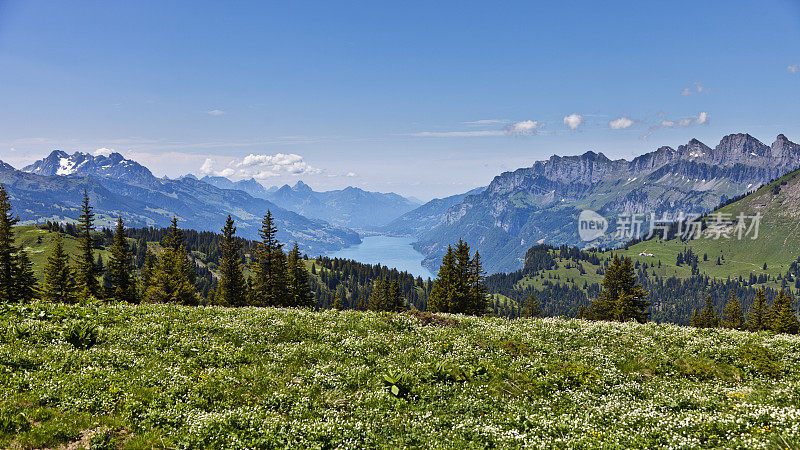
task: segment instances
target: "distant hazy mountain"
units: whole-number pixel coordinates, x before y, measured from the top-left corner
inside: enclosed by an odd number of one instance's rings
[[[205,176],[200,180],[223,189],[236,189],[244,191],[255,197],[267,199],[285,209],[296,212],[306,217],[324,220],[333,224],[351,228],[370,228],[383,225],[416,207],[418,203],[397,194],[372,192],[353,187],[337,190],[318,192],[300,180],[293,186],[272,187],[268,189],[253,179],[234,182],[224,177]]]
[[[583,245],[577,234],[577,216],[583,209],[591,209],[607,217],[616,217],[620,213],[654,213],[660,217],[663,212],[700,212],[710,210],[726,199],[745,193],[800,166],[800,146],[780,134],[772,145],[767,146],[748,134],[735,134],[724,137],[716,147],[712,148],[695,139],[675,149],[663,147],[629,161],[622,159],[612,161],[601,153],[587,152],[579,156],[553,156],[549,160],[537,162],[531,167],[501,174],[482,193],[466,196],[441,215],[427,218],[425,228],[413,220],[394,222],[393,232],[414,234],[420,240],[414,245],[426,255],[425,265],[432,268],[437,266],[448,245],[462,238],[482,254],[488,272],[515,270],[521,267],[525,250],[535,243]],[[619,243],[606,239],[601,245],[612,245]]]
[[[471,195],[476,195],[484,191],[487,187],[483,186],[471,190],[465,193],[451,196],[440,199],[434,199],[406,213],[384,226],[378,228],[379,231],[391,234],[396,234],[416,236],[420,236],[436,227],[444,222],[447,213],[450,208],[462,202],[467,197]]]
[[[354,187],[348,187],[344,189],[320,192],[315,191],[299,180],[294,186],[285,185],[267,195],[266,198],[286,209],[294,211],[307,217],[321,219],[337,225],[354,228],[366,228],[383,225],[416,207],[415,203],[397,194],[372,192],[367,191]]]
[[[323,253],[361,242],[357,233],[342,227],[331,225],[321,220],[308,218],[280,207],[267,200],[254,197],[243,191],[222,189],[190,176],[174,180],[156,178],[147,168],[116,153],[107,156],[94,156],[84,153],[67,154],[56,150],[46,158],[28,166],[19,171],[6,164],[0,165],[0,182],[7,186],[11,194],[15,213],[25,222],[39,222],[45,220],[69,220],[78,217],[77,211],[83,189],[87,189],[100,221],[112,222],[117,214],[122,215],[130,226],[166,226],[174,214],[179,218],[181,227],[200,230],[219,231],[228,213],[236,219],[239,236],[256,239],[261,220],[268,209],[272,212],[279,228],[278,238],[286,244],[297,240],[303,250],[313,254]]]
[[[243,180],[235,182],[228,179],[229,178],[218,176],[209,176],[207,175],[200,179],[202,181],[213,185],[221,189],[231,189],[240,190],[246,192],[252,196],[257,198],[268,199],[269,194],[277,189],[275,186],[268,189],[254,179]]]

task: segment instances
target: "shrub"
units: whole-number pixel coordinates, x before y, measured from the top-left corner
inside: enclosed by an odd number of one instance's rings
[[[775,379],[779,378],[782,371],[782,364],[777,360],[777,356],[767,349],[761,346],[754,344],[744,345],[740,350],[741,359],[754,369],[756,373]]]
[[[63,330],[63,339],[68,342],[78,349],[89,349],[97,343],[100,329],[94,324],[88,321],[77,321],[71,323]]]
[[[405,398],[410,394],[411,388],[411,377],[405,374],[399,374],[393,371],[389,371],[383,375],[383,384],[389,388],[389,393],[393,396],[399,398]]]

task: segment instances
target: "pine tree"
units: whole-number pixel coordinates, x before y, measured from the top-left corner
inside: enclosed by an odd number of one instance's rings
[[[539,301],[535,297],[534,293],[531,293],[525,303],[523,311],[523,315],[530,318],[534,317],[536,318],[541,317],[541,312],[540,305]]]
[[[384,286],[384,278],[382,277],[376,280],[373,284],[373,288],[369,295],[368,306],[369,309],[375,311],[379,311],[383,310],[384,306],[384,295],[385,291]]]
[[[44,280],[41,292],[42,299],[46,301],[61,303],[73,303],[75,299],[75,286],[72,271],[69,265],[69,258],[64,249],[61,235],[57,234],[52,252],[48,258],[44,270]]]
[[[37,295],[37,281],[34,274],[31,261],[28,256],[27,252],[21,248],[19,248],[16,255],[16,263],[14,279],[15,283],[13,289],[16,299],[21,302],[26,302],[34,299]]]
[[[725,319],[722,327],[740,330],[744,329],[744,320],[742,310],[739,302],[734,291],[731,299],[727,303],[725,307]]]
[[[777,333],[797,334],[800,325],[793,307],[793,300],[791,294],[785,291],[781,291],[775,298],[769,313],[769,317],[770,329]]]
[[[483,271],[480,255],[476,252],[475,257],[470,258],[470,249],[467,243],[460,239],[455,247],[449,246],[438,272],[437,278],[434,282],[428,301],[427,310],[434,312],[446,312],[478,315],[484,313],[487,307],[486,288],[484,282],[485,275]]]
[[[472,274],[472,261],[470,257],[470,249],[467,243],[460,239],[456,245],[455,250],[456,262],[454,290],[454,296],[450,308],[451,312],[464,313],[471,313],[473,306],[473,299],[470,290],[470,282]]]
[[[483,271],[480,254],[476,250],[474,258],[470,261],[469,280],[469,289],[468,296],[470,300],[468,303],[468,307],[464,312],[471,315],[481,315],[485,313],[487,306],[487,290],[485,284],[485,272]]]
[[[400,312],[406,309],[405,300],[401,294],[398,280],[395,277],[392,281],[388,291],[387,304],[387,310],[394,312]]]
[[[255,251],[251,270],[253,274],[253,284],[251,304],[258,306],[284,306],[289,304],[288,271],[285,255],[282,249],[282,245],[276,239],[277,228],[272,217],[271,212],[267,211],[259,231],[261,239]]]
[[[14,292],[15,276],[17,269],[15,256],[17,249],[14,243],[14,233],[13,226],[18,222],[18,218],[12,214],[10,201],[4,185],[0,185],[0,303],[14,302],[18,301]]]
[[[176,303],[186,305],[196,305],[199,301],[199,297],[190,281],[191,272],[194,270],[193,263],[189,260],[187,251],[183,243],[183,233],[177,226],[177,218],[173,217],[167,236],[162,243],[163,251],[159,256],[156,264],[145,295],[148,302],[155,303]]]
[[[300,252],[298,245],[296,241],[288,256],[288,261],[287,265],[289,274],[289,290],[290,306],[305,307],[314,307],[315,303],[314,298],[311,292],[309,282],[309,275]]]
[[[27,254],[21,246],[16,246],[13,227],[19,222],[18,217],[12,214],[12,206],[7,192],[4,185],[0,185],[0,303],[12,302],[10,303],[26,302],[32,300],[35,296],[36,281],[32,269],[30,260]]]
[[[714,306],[711,295],[708,295],[706,299],[705,304],[700,314],[699,319],[699,324],[701,328],[716,328],[719,324],[719,319],[714,308]]]
[[[444,313],[451,312],[450,307],[453,302],[455,283],[455,263],[456,265],[455,255],[452,246],[449,246],[440,266],[437,277],[434,281],[428,301],[427,306],[427,311]]]
[[[755,332],[767,329],[768,325],[766,320],[768,312],[766,302],[766,295],[764,289],[762,288],[756,292],[756,296],[750,309],[747,321],[747,326],[749,330]]]
[[[333,303],[333,309],[339,310],[343,310],[344,308],[341,297],[338,292],[336,293]]]
[[[135,284],[132,278],[132,255],[128,246],[123,219],[119,215],[115,229],[113,243],[110,249],[111,253],[107,271],[108,287],[108,296],[112,297],[118,302],[136,303],[136,293]]]
[[[641,323],[646,322],[649,315],[647,311],[649,304],[647,297],[648,293],[638,284],[631,259],[626,257],[620,258],[615,254],[613,259],[606,271],[602,285],[602,291],[598,297],[590,306],[589,317],[595,320],[608,320],[625,321],[633,319]]]
[[[702,327],[702,323],[700,318],[700,314],[697,308],[694,308],[692,313],[691,320],[691,326],[696,328],[700,328]]]
[[[156,259],[154,254],[149,250],[145,249],[145,255],[140,275],[139,286],[139,292],[145,297],[155,278],[154,276],[156,264]]]
[[[611,264],[606,268],[601,291],[597,299],[592,301],[586,313],[587,317],[592,320],[602,320],[609,321],[615,319],[616,301],[621,295],[621,289],[619,285],[619,275],[620,261],[618,255],[615,254]]]
[[[222,241],[220,245],[222,253],[222,260],[220,264],[220,279],[216,294],[218,304],[233,306],[245,306],[247,303],[246,283],[243,274],[240,262],[240,252],[243,244],[234,237],[236,230],[234,222],[229,214],[225,225],[222,231]]]
[[[79,292],[82,298],[88,299],[92,297],[96,298],[100,298],[100,285],[97,278],[98,274],[93,251],[94,247],[94,243],[91,234],[94,229],[94,216],[93,209],[90,205],[89,198],[85,189],[81,206],[81,214],[79,217],[78,231],[80,238],[80,251],[76,263],[76,280]]]

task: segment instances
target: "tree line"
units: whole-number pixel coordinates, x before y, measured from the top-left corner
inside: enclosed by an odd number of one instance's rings
[[[301,254],[297,242],[287,253],[276,237],[277,227],[269,210],[263,218],[257,242],[236,237],[235,221],[229,216],[219,234],[180,229],[175,216],[167,229],[126,229],[122,217],[118,217],[115,229],[96,230],[93,208],[85,191],[80,207],[80,215],[76,224],[45,223],[42,228],[56,232],[56,238],[43,270],[43,281],[38,285],[28,255],[22,247],[14,244],[14,227],[18,222],[4,186],[0,186],[0,302],[25,302],[34,299],[64,303],[99,300],[133,303],[171,303],[187,305],[212,304],[227,306],[323,307],[398,311],[411,307],[426,306],[429,298],[434,299],[434,311],[484,314],[486,307],[486,294],[479,254],[471,257],[467,244],[460,241],[440,270],[440,276],[433,282],[385,268],[365,270],[368,265],[336,259],[318,258],[311,266],[312,278],[307,267],[308,257]],[[363,288],[355,303],[340,295],[343,280],[360,281]],[[333,299],[320,305],[311,286],[332,283]],[[78,239],[79,250],[73,258],[66,252],[62,233]],[[207,265],[190,257],[186,235],[193,250],[205,252]],[[112,255],[104,264],[97,248],[108,248]],[[156,238],[160,245],[154,250],[147,242]],[[198,274],[207,294],[198,292]],[[316,264],[321,265],[317,275]]]

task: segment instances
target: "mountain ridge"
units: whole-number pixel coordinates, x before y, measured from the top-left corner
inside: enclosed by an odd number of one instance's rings
[[[157,178],[145,167],[116,153],[107,156],[76,152],[71,155],[57,149],[41,160],[17,170],[6,164],[1,167],[0,182],[6,185],[14,201],[15,209],[25,224],[45,220],[63,221],[76,219],[83,189],[87,189],[100,221],[111,222],[119,214],[132,226],[166,226],[173,215],[179,218],[181,227],[207,231],[218,231],[228,214],[235,218],[240,236],[257,240],[261,219],[268,210],[272,212],[279,230],[278,238],[285,243],[297,241],[303,251],[313,254],[328,253],[360,242],[360,237],[354,231],[316,219],[311,219],[280,207],[269,200],[256,198],[243,191],[221,189],[192,177],[184,177],[177,179]]]
[[[581,245],[575,221],[581,210],[589,209],[604,215],[620,213],[652,213],[659,215],[669,211],[683,211],[693,213],[708,211],[727,199],[749,191],[800,166],[800,146],[779,135],[770,147],[748,134],[739,133],[725,136],[713,149],[695,138],[675,149],[665,146],[628,160],[623,159],[611,160],[603,154],[590,151],[574,156],[554,156],[527,167],[505,172],[495,177],[483,193],[466,197],[426,222],[433,227],[395,227],[393,231],[416,236],[415,247],[426,255],[425,266],[435,269],[449,244],[463,238],[483,256],[488,272],[513,271],[521,266],[521,257],[527,246],[537,243]],[[594,244],[615,245],[623,243],[606,240]]]

